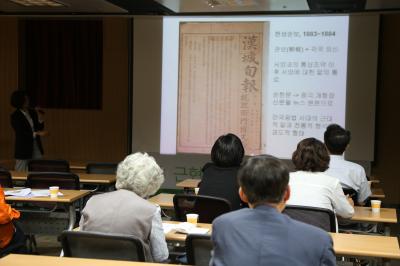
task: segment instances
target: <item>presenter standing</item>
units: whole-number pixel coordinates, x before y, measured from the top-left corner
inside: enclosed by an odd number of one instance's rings
[[[48,134],[44,129],[44,112],[38,108],[34,109],[29,109],[29,98],[26,91],[22,90],[17,90],[12,93],[11,98],[11,104],[16,110],[11,115],[11,124],[15,133],[15,151],[14,155],[16,160],[15,170],[20,171],[28,171],[28,161],[31,159],[40,159],[43,155],[43,149],[40,137]]]

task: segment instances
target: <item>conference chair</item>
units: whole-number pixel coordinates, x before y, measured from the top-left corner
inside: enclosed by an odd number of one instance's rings
[[[189,234],[186,239],[186,244],[185,242],[187,259],[189,265],[202,266],[208,266],[211,258],[211,252],[213,248],[212,242],[209,235],[197,234]]]
[[[107,163],[91,162],[93,163],[88,163],[86,167],[86,173],[91,174],[115,174],[117,169],[118,163]]]
[[[290,217],[296,220],[318,227],[328,232],[337,232],[336,216],[335,216],[334,212],[328,209],[313,207],[303,206],[287,205],[283,213],[287,214]]]
[[[70,172],[69,162],[65,160],[46,160],[42,159],[38,160],[34,159],[36,160],[29,160],[28,165],[28,171],[31,172]]]
[[[76,231],[63,231],[60,238],[65,257],[89,258],[98,259],[123,260],[134,261],[145,261],[145,255],[142,241],[134,236],[130,235],[110,234],[94,232]]]
[[[79,190],[80,188],[79,176],[73,173],[65,172],[34,172],[28,174],[27,179],[26,186],[30,188],[43,189],[47,189],[51,186],[59,186],[60,189],[73,190]]]
[[[174,206],[176,218],[176,220],[181,221],[186,221],[186,213],[195,213],[199,215],[199,219],[198,222],[203,223],[212,223],[213,220],[220,215],[231,211],[232,209],[230,202],[228,200],[221,198],[208,196],[198,195],[180,194],[176,194],[173,199]]]
[[[4,188],[11,188],[13,187],[12,178],[10,172],[5,170],[0,170],[0,186]]]

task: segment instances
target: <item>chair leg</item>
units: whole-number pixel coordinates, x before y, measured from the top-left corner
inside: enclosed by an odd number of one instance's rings
[[[27,241],[28,253],[33,254],[37,254],[37,244],[35,236],[36,235],[30,234],[28,235],[27,236]]]

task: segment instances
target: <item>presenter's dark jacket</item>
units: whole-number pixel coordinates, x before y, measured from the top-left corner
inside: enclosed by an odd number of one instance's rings
[[[214,220],[212,231],[213,251],[210,266],[262,266],[266,265],[281,266],[318,266],[327,265],[332,266],[336,265],[336,258],[334,253],[332,240],[328,233],[316,227],[296,221],[283,214],[279,213],[276,209],[266,205],[261,205],[253,209],[245,208],[219,216]]]
[[[226,199],[230,202],[233,210],[239,209],[241,206],[241,201],[238,193],[239,187],[237,180],[237,174],[239,167],[219,167],[212,163],[208,163],[202,168],[203,174],[202,181],[201,181],[198,194],[202,195],[218,197]]]
[[[15,159],[27,160],[32,158],[33,150],[33,131],[31,126],[27,119],[20,109],[18,109],[11,114],[11,124],[14,130],[15,134]],[[44,130],[44,123],[40,123],[37,114],[35,110],[29,109],[29,113],[32,119],[35,133],[36,131]],[[43,150],[41,142],[40,136],[36,136],[36,140],[39,148],[43,155]]]

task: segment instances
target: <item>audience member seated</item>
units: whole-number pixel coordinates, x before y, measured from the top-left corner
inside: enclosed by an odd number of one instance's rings
[[[344,195],[342,188],[338,179],[327,175],[323,172],[328,168],[330,158],[327,150],[324,144],[320,141],[314,138],[308,138],[299,142],[296,150],[292,156],[292,160],[295,166],[296,172],[290,173],[291,199],[286,203],[289,205],[294,205],[316,207],[333,210],[338,215],[344,218],[351,218],[354,213],[354,204],[351,198]]]
[[[230,134],[223,135],[218,138],[214,144],[211,151],[211,157],[212,163],[205,164],[202,170],[203,171],[203,175],[198,194],[202,195],[218,197],[226,199],[230,202],[233,210],[239,209],[241,206],[241,201],[238,192],[239,186],[237,180],[237,172],[244,156],[244,149],[241,140],[236,135],[229,133]]]
[[[11,249],[10,252],[17,253],[25,253],[25,237],[23,232],[18,227],[14,225],[14,221],[20,217],[20,212],[14,209],[9,205],[5,202],[5,197],[4,192],[2,187],[0,185],[0,253],[8,249]],[[16,249],[11,248],[16,246]]]
[[[246,208],[225,214],[219,217],[213,222],[212,239],[214,247],[210,265],[215,266],[240,266],[247,265],[251,266],[266,265],[282,266],[291,265],[336,265],[336,259],[333,251],[332,240],[328,234],[319,228],[296,221],[281,213],[285,206],[285,202],[290,198],[290,189],[288,185],[289,173],[284,163],[277,159],[266,156],[256,156],[247,160],[239,170],[238,177],[240,188],[239,194],[242,200],[248,203],[250,208]]]
[[[350,142],[351,138],[350,131],[346,130],[337,124],[333,124],[328,126],[324,134],[324,142],[330,154],[330,159],[329,168],[324,172],[328,175],[338,178],[341,184],[344,189],[352,189],[357,192],[358,197],[357,200],[360,205],[363,205],[366,200],[371,194],[370,187],[363,167],[355,163],[345,160],[343,155]]]
[[[143,240],[146,258],[146,261],[154,261],[158,262],[165,261],[169,255],[162,226],[160,208],[148,202],[145,198],[152,195],[157,192],[164,180],[163,171],[157,164],[154,158],[145,153],[137,153],[127,156],[118,166],[116,176],[116,191],[96,195],[90,198],[82,212],[82,216],[80,222],[80,229],[84,231],[89,231],[133,235]]]

